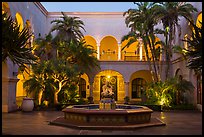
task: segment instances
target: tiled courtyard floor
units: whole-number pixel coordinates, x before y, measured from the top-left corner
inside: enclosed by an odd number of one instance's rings
[[[198,111],[187,111],[178,111],[158,112],[154,111],[152,114],[152,117],[156,117],[166,123],[166,126],[162,126],[148,127],[131,130],[102,130],[104,129],[98,130],[84,130],[80,129],[63,127],[54,125],[49,125],[49,121],[53,120],[60,116],[63,116],[63,112],[59,111],[43,111],[23,112],[19,111],[10,113],[2,113],[2,134],[5,135],[202,135],[202,112]]]

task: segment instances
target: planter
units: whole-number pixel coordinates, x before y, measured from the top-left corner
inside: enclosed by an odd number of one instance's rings
[[[23,97],[22,106],[21,104],[22,111],[28,112],[32,111],[34,107],[34,103],[33,98],[31,98],[25,97],[24,99]]]

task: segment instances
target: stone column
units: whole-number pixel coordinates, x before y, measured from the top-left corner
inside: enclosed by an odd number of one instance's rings
[[[139,49],[140,47],[139,53],[140,51],[139,55],[140,53],[140,61],[144,60],[143,59],[142,50],[142,44],[141,43]]]
[[[124,82],[125,84],[125,96],[128,96],[129,98],[129,82]]]
[[[143,59],[142,52],[142,44],[143,46],[142,40],[143,39],[139,38],[139,51],[140,61],[144,60]]]
[[[97,59],[100,60],[100,46],[98,42],[97,45]]]
[[[90,87],[90,96],[93,97],[93,82],[90,82],[89,89]]]
[[[121,60],[121,45],[122,44],[118,43],[118,60]]]
[[[16,85],[19,79],[15,77],[13,78],[3,78],[2,76],[2,112],[10,112],[15,111],[17,110],[16,97]]]

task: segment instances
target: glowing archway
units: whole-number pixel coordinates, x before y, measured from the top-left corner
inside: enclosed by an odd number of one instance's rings
[[[16,16],[16,21],[19,26],[20,24],[20,31],[22,31],[24,26],[23,18],[22,17],[20,13],[18,12],[17,11],[15,18]]]
[[[128,38],[128,40],[124,40],[121,44],[123,50],[122,53],[122,60],[130,60],[134,61],[132,60],[136,61],[140,60],[140,48],[139,41],[136,41],[129,46],[130,47],[125,47],[130,39],[132,39],[130,38],[132,37]],[[142,55],[145,55],[143,52]],[[144,53],[144,50],[143,51]]]
[[[89,96],[90,96],[89,80],[89,78],[87,74],[85,72],[81,77],[82,80],[83,78],[84,83],[79,83],[78,88],[79,86],[79,95],[81,95],[81,97],[86,98]],[[83,87],[82,85],[80,88],[80,84],[87,85]],[[80,89],[81,88],[83,89]],[[83,92],[85,93],[82,93]]]
[[[11,15],[10,8],[9,9],[9,4],[6,2],[2,2],[2,14],[6,12],[8,15]]]
[[[141,97],[142,89],[144,92],[146,84],[151,82],[153,81],[152,79],[151,72],[148,70],[141,70],[134,72],[131,76],[129,82],[130,80],[129,89],[129,93],[128,93],[130,98],[131,98],[132,101],[142,101]],[[142,87],[143,89],[140,88]]]
[[[111,36],[106,36],[101,40],[100,45],[100,60],[118,60],[118,43],[115,37]]]
[[[93,49],[97,51],[97,42],[96,41],[92,36],[88,35],[83,37],[85,38],[84,39],[87,45],[89,45],[93,46]],[[94,53],[94,56],[97,57],[97,55],[98,54]]]
[[[198,15],[196,22],[196,26],[200,28],[201,28],[202,24],[202,13],[201,11]],[[200,24],[200,22],[201,22],[201,23]]]
[[[111,85],[112,83],[113,90],[115,94],[115,100],[118,102],[122,102],[120,103],[124,102],[124,99],[123,99],[125,95],[124,83],[124,79],[121,73],[118,72],[114,70],[104,70],[100,72],[96,75],[95,75],[94,79],[93,88],[93,92],[94,102],[98,102],[100,99],[100,93],[102,92],[102,88],[103,84],[107,81],[106,80],[110,81]]]
[[[162,56],[160,55],[162,55],[161,52],[162,47],[161,44],[156,44],[157,42],[161,41],[156,35],[155,37],[155,43],[153,43],[157,45],[155,45],[155,50],[156,50],[160,53],[159,55],[159,59],[160,61]],[[152,58],[151,50],[150,49],[149,45],[147,45],[148,49],[148,51],[150,59]],[[150,40],[151,42],[151,39]]]

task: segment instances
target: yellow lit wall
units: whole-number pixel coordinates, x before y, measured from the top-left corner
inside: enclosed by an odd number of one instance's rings
[[[97,44],[95,39],[91,36],[86,36],[84,37],[86,44],[93,46],[93,49],[97,51]],[[94,53],[94,56],[97,57],[97,54]]]
[[[24,25],[23,19],[20,13],[17,12],[16,15],[16,20],[18,25],[20,25],[20,31],[24,30],[23,29],[23,25]]]
[[[123,98],[125,97],[124,85],[124,81],[123,77],[119,72],[111,70],[105,70],[103,71],[102,71],[96,75],[94,79],[94,84],[93,82],[94,86],[93,91],[94,103],[98,103],[100,99],[100,77],[103,76],[117,76],[117,102],[124,102]]]
[[[20,74],[20,72],[17,76],[17,78],[20,80],[17,82],[17,86],[16,95],[17,97],[22,96],[26,96],[27,95],[25,89],[23,87],[23,82],[28,79],[29,79],[29,74],[25,72],[27,71],[30,72],[30,70],[29,69],[25,69],[27,70],[22,73],[24,74]]]
[[[196,26],[200,28],[200,27],[203,25],[198,22],[201,22],[202,24],[202,12],[200,13],[199,14],[196,21]]]
[[[122,42],[122,48],[125,47],[124,49],[123,48],[122,55],[122,60],[139,60],[139,52],[137,52],[139,49],[139,42],[137,41],[133,43],[128,47],[126,47],[124,46],[127,44],[128,40],[126,40]]]
[[[90,96],[90,88],[87,87],[90,87],[89,84],[89,79],[87,75],[87,74],[84,73],[81,77],[82,78],[86,81],[86,97]]]
[[[9,16],[10,14],[10,10],[9,6],[7,2],[2,2],[2,13],[4,13],[4,12],[8,13]]]
[[[131,99],[132,95],[131,97],[132,89],[132,80],[136,79],[137,78],[142,78],[148,83],[149,83],[153,81],[151,75],[150,71],[146,70],[142,70],[138,71],[132,74],[130,79],[129,88],[129,96],[131,100],[136,101],[141,101],[141,99]]]
[[[100,43],[100,60],[118,60],[118,45],[117,41],[114,37],[110,36],[107,36],[103,38]]]

